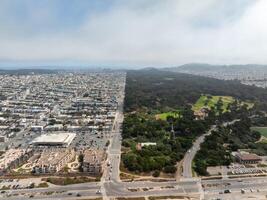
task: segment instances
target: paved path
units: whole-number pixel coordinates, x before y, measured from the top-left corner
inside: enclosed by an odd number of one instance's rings
[[[217,127],[214,125],[213,125],[208,132],[204,134],[197,138],[195,142],[194,142],[192,147],[187,151],[183,160],[183,175],[182,173],[183,178],[191,178],[193,177],[192,172],[192,162],[197,152],[198,151],[200,150],[200,146],[204,141],[206,136],[210,135],[212,132],[212,131],[216,130]],[[227,126],[232,124],[240,120],[238,119],[237,119],[230,122],[226,122],[221,125],[223,126]]]
[[[210,130],[205,134],[204,134],[197,138],[195,142],[194,142],[192,147],[187,151],[183,160],[183,177],[186,178],[191,178],[193,177],[192,172],[192,162],[197,152],[200,148],[200,144],[204,142],[205,137],[211,134],[212,131],[215,130],[216,127],[214,126],[212,126]]]

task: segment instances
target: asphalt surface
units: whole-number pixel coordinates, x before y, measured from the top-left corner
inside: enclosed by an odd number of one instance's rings
[[[104,183],[107,198],[116,197],[131,197],[154,196],[190,196],[196,199],[217,199],[215,198],[228,199],[241,199],[246,196],[240,193],[243,188],[249,195],[267,194],[267,177],[255,177],[253,178],[241,178],[224,180],[226,179],[206,180],[198,180],[175,182],[177,181],[161,182],[140,181],[136,182],[117,182],[109,181]],[[4,194],[0,194],[0,199],[29,199],[30,195],[34,195],[31,199],[78,199],[77,194],[82,197],[92,198],[104,196],[101,194],[97,194],[97,192],[101,187],[101,182],[97,183],[87,183],[65,186],[60,186],[48,188],[23,189],[21,190],[7,190]],[[199,187],[200,182],[202,184],[204,192],[203,198],[201,198],[201,191]],[[223,194],[226,189],[231,190],[231,194]],[[48,194],[52,192],[54,194]]]
[[[200,150],[200,146],[204,141],[206,136],[210,135],[212,132],[212,131],[216,130],[216,126],[214,125],[213,125],[208,132],[204,134],[197,138],[195,142],[194,142],[192,147],[187,151],[183,160],[183,172],[182,174],[183,178],[191,178],[193,177],[192,170],[192,162],[197,152],[198,151]],[[238,119],[234,120],[230,122],[227,122],[223,123],[223,126],[227,126],[232,124],[240,120]]]
[[[215,130],[215,126],[211,126],[213,127],[205,134],[204,134],[197,138],[195,142],[194,142],[192,147],[187,151],[183,160],[183,172],[182,176],[185,178],[191,178],[193,177],[192,172],[192,162],[198,150],[199,152],[201,143],[203,143],[206,136],[210,135],[213,130]]]
[[[218,198],[223,199],[240,199],[241,189],[244,189],[250,192],[260,190],[264,191],[267,186],[267,177],[258,178],[226,179],[208,180],[192,179],[192,161],[201,144],[204,140],[205,136],[209,135],[217,127],[213,126],[208,132],[197,139],[192,147],[185,156],[184,161],[183,181],[178,182],[174,181],[162,182],[140,181],[130,182],[121,182],[119,177],[120,173],[119,166],[120,166],[121,144],[121,125],[123,121],[123,104],[124,94],[122,94],[119,105],[110,139],[110,144],[107,152],[108,154],[104,169],[104,173],[100,182],[86,183],[64,186],[57,186],[45,188],[41,188],[8,190],[0,193],[0,199],[18,200],[35,199],[45,200],[49,199],[58,200],[93,198],[102,197],[104,200],[116,197],[133,197],[156,196],[185,196],[190,197],[193,199],[214,199]],[[225,189],[231,189],[233,194],[224,194]],[[236,120],[232,122],[224,124],[225,126],[235,122]]]

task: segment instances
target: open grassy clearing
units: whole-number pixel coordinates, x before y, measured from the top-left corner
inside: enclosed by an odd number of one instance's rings
[[[251,130],[256,131],[258,131],[262,136],[267,137],[267,127],[251,127]]]
[[[198,111],[202,108],[206,107],[207,108],[215,107],[215,106],[219,100],[220,99],[222,99],[223,104],[222,106],[223,112],[226,112],[229,104],[234,102],[236,100],[233,97],[229,96],[218,96],[206,95],[202,95],[192,107],[193,111]],[[242,105],[246,104],[250,110],[254,105],[253,103],[247,102],[241,102],[241,106]]]
[[[219,96],[205,95],[201,95],[201,96],[197,101],[192,107],[192,110],[195,111],[199,111],[203,108],[206,108],[210,109],[211,107],[215,107],[215,106],[219,100],[220,99],[222,99],[223,104],[222,106],[223,112],[226,112],[229,104],[233,103],[235,100],[236,99],[230,96]],[[165,120],[166,120],[168,116],[171,116],[176,118],[179,117],[179,110],[175,111],[171,111],[162,113],[155,115],[156,119]],[[254,105],[253,103],[247,102],[241,102],[240,105],[242,105],[246,104],[248,107],[248,109],[252,108]]]
[[[176,112],[172,111],[168,112],[167,112],[159,114],[156,115],[156,119],[165,120],[167,120],[167,117],[170,116],[174,117],[175,118],[179,116],[180,115]]]
[[[223,106],[222,107],[224,112],[227,111],[227,107],[230,103],[234,102],[234,98],[230,96],[216,96],[202,95],[198,100],[193,106],[193,110],[195,111],[199,111],[201,108],[206,107],[208,108],[215,107],[216,103],[218,102],[221,97],[223,104]]]

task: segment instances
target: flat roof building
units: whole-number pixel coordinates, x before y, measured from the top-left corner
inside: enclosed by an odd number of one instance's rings
[[[261,157],[257,156],[259,155],[248,153],[238,153],[237,155],[236,153],[236,158],[239,163],[246,164],[255,164],[260,162],[261,161],[262,161]]]
[[[75,152],[73,149],[69,149],[61,148],[63,149],[57,148],[55,149],[49,149],[45,150],[41,153],[40,157],[33,168],[33,172],[38,174],[41,173],[54,173],[58,172],[72,160],[75,156]]]
[[[69,146],[73,140],[76,136],[76,134],[74,133],[54,133],[50,134],[45,134],[40,136],[36,138],[32,141],[32,144],[36,146]]]

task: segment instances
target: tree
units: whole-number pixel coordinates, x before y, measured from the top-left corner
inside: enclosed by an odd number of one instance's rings
[[[165,167],[164,168],[164,172],[167,173],[175,173],[177,169],[175,166],[167,166]]]
[[[152,175],[154,177],[159,177],[160,173],[160,171],[159,170],[155,170]]]
[[[79,154],[78,158],[78,162],[83,163],[84,157],[84,155],[83,154]]]

